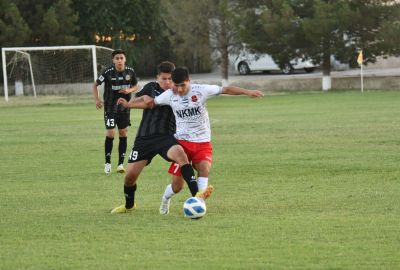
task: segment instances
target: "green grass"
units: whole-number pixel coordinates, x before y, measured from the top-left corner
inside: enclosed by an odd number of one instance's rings
[[[161,196],[171,177],[166,173],[169,164],[157,157],[145,171],[138,182],[137,201],[139,210],[130,215],[109,215],[110,209],[123,202],[122,177],[114,173],[110,176],[103,175],[103,155],[104,131],[101,111],[97,111],[89,96],[55,97],[41,97],[35,101],[31,99],[11,99],[9,103],[0,102],[0,242],[0,269],[396,269],[400,267],[400,92],[333,92],[327,93],[312,93],[269,95],[259,101],[243,97],[217,97],[208,102],[213,131],[214,162],[210,181],[217,189],[208,203],[208,213],[202,220],[192,221],[183,218],[181,208],[189,193],[187,189],[175,197],[168,216],[159,216],[158,209]],[[129,132],[129,149],[132,144],[141,113],[138,109],[132,113],[133,126]],[[114,169],[117,157],[114,153]]]

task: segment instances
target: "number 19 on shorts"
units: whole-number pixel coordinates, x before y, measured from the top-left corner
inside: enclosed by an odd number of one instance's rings
[[[133,161],[137,160],[138,156],[138,151],[131,151],[130,155],[129,156],[129,160],[133,160]]]

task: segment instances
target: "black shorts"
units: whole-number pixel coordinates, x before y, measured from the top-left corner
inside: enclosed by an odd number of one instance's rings
[[[104,112],[104,122],[106,129],[114,129],[117,125],[118,129],[122,129],[126,128],[131,125],[130,120],[130,113],[120,113]]]
[[[150,164],[151,160],[158,154],[162,157],[167,161],[172,161],[167,157],[167,153],[170,148],[175,145],[179,145],[179,144],[173,135],[152,135],[154,136],[138,137],[136,138],[132,150],[129,155],[128,163],[131,163],[143,160],[148,160],[147,165]]]

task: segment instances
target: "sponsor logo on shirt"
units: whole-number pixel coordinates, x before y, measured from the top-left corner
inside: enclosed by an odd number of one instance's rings
[[[112,85],[112,90],[116,91],[128,88],[130,88],[130,85]]]
[[[112,81],[116,81],[118,79],[118,80],[122,80],[125,78],[121,77],[116,77],[118,78],[113,77],[111,79]],[[130,75],[126,75],[128,76]],[[129,77],[129,78],[130,78],[131,77]],[[127,80],[128,80],[128,79],[127,78]]]
[[[102,82],[104,81],[104,77],[102,75],[99,77],[99,81]]]
[[[178,117],[182,118],[194,116],[202,114],[201,113],[200,108],[202,107],[195,107],[193,108],[181,110],[177,110],[176,112],[178,116]]]

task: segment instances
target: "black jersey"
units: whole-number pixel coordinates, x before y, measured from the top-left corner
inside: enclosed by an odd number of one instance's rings
[[[147,109],[143,110],[142,119],[140,123],[136,137],[141,137],[155,135],[163,135],[167,134],[172,135],[175,133],[176,128],[175,119],[174,115],[170,106],[166,105],[162,106],[157,106],[152,109]],[[136,93],[136,97],[147,95],[153,98],[163,93],[164,91],[157,82],[150,82],[143,87],[143,89]]]
[[[104,100],[104,108],[105,112],[120,113],[127,113],[130,111],[121,105],[117,105],[117,100],[120,98],[125,98],[128,102],[131,98],[131,94],[124,94],[117,92],[123,89],[130,88],[137,84],[137,80],[136,75],[133,68],[126,66],[123,71],[116,71],[114,64],[103,71],[96,81],[99,86],[104,82],[105,82],[103,98]]]

